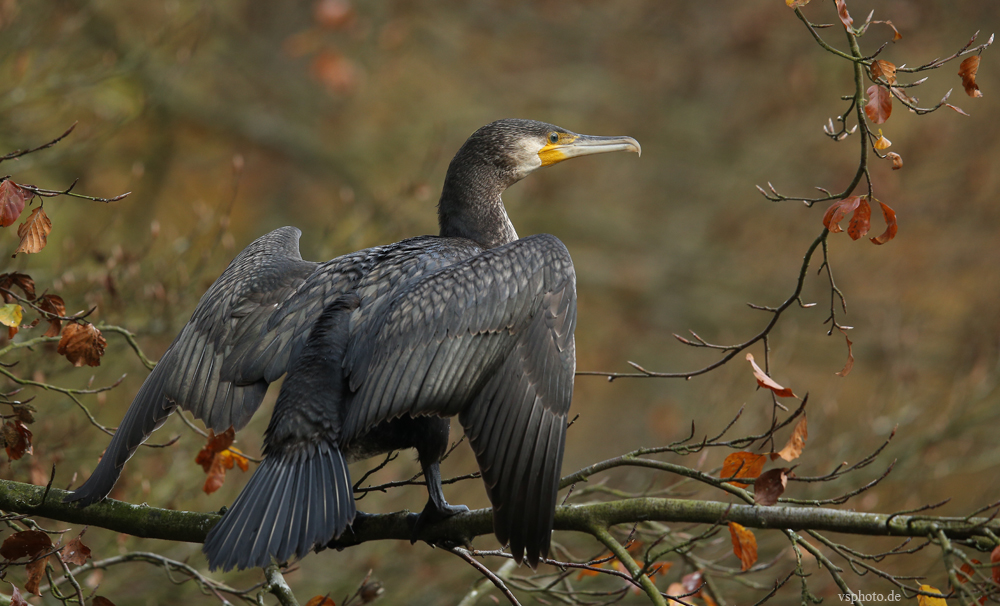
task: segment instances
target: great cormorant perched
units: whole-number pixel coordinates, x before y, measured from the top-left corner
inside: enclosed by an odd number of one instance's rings
[[[430,523],[468,509],[445,502],[438,464],[448,445],[449,416],[458,415],[474,451],[493,507],[495,534],[519,563],[525,558],[532,567],[548,554],[575,368],[574,330],[576,318],[575,272],[567,249],[556,237],[545,234],[519,239],[502,204],[501,192],[536,169],[578,156],[615,151],[641,151],[630,137],[591,137],[537,121],[501,120],[478,129],[450,162],[438,208],[441,235],[413,238],[348,254],[322,264],[302,260],[298,249],[299,229],[286,226],[263,236],[242,251],[203,296],[190,319],[143,384],[91,477],[67,499],[88,505],[108,495],[130,455],[177,406],[189,410],[217,432],[244,427],[261,402],[269,384],[287,373],[266,432],[263,460],[234,504],[209,534],[204,547],[211,568],[262,567],[326,544],[354,522],[356,510],[347,463],[393,450],[416,447],[430,497],[416,524]]]

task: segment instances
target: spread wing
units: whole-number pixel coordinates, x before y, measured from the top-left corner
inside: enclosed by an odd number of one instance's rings
[[[267,341],[262,335],[270,318],[285,300],[300,295],[307,280],[319,266],[301,259],[298,248],[300,230],[286,226],[259,238],[240,253],[201,299],[193,315],[143,384],[128,410],[104,456],[88,481],[68,498],[85,504],[101,500],[113,487],[124,464],[136,449],[178,406],[190,410],[210,427],[221,432],[231,426],[242,428],[259,406],[269,384],[285,372],[293,333],[272,335]],[[265,354],[253,356],[255,365],[233,366],[232,359],[246,359],[248,352],[261,348],[262,341],[267,344]],[[323,300],[319,296],[313,316],[301,319],[311,325],[322,310]]]
[[[566,247],[552,235],[540,235],[522,239],[439,270],[404,288],[351,335],[344,364],[352,394],[343,429],[347,441],[382,421],[404,415],[459,415],[477,457],[494,509],[494,531],[502,543],[508,543],[517,562],[526,557],[533,567],[548,551],[575,365],[574,332],[576,317],[575,273]]]

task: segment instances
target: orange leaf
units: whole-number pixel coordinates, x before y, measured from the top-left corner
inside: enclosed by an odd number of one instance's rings
[[[754,485],[754,501],[756,505],[770,506],[776,504],[779,498],[785,490],[787,483],[789,468],[771,469],[760,475]]]
[[[964,563],[961,567],[960,571],[957,575],[958,579],[961,584],[965,584],[972,579],[975,571],[974,567],[968,563]],[[978,559],[971,560],[972,564],[977,565],[981,563]]]
[[[719,478],[745,478],[754,479],[759,476],[767,459],[767,456],[742,451],[728,455],[724,461],[721,473]],[[748,484],[732,481],[728,483],[744,489]]]
[[[729,522],[728,526],[731,534],[734,554],[741,560],[741,571],[749,570],[757,560],[757,543],[754,534],[742,526],[733,522]]]
[[[62,560],[67,563],[72,563],[79,566],[84,565],[88,559],[91,559],[91,549],[82,543],[81,538],[83,533],[81,532],[78,536],[74,538],[62,549],[61,556]]]
[[[853,21],[847,10],[846,4],[846,0],[836,0],[836,5],[838,12],[838,16],[845,27],[849,32],[852,29]]]
[[[48,556],[27,564],[25,570],[27,578],[25,585],[25,590],[40,596],[39,587],[45,575],[46,564],[48,560]]]
[[[755,377],[759,386],[770,389],[779,397],[796,397],[790,388],[783,387],[768,376],[755,362],[752,354],[747,353],[746,358],[752,365]]]
[[[10,460],[17,460],[21,458],[26,454],[32,454],[32,440],[33,434],[18,418],[12,421],[5,422],[2,427],[2,436],[5,443],[6,452]]]
[[[854,361],[852,350],[852,341],[847,337],[847,333],[843,329],[839,329],[844,334],[848,350],[848,358],[843,369],[835,374],[838,376],[845,377],[849,374],[853,367]]]
[[[804,413],[802,418],[796,425],[791,436],[782,450],[777,453],[777,457],[772,456],[772,460],[779,457],[784,460],[790,462],[799,457],[804,449],[805,443],[808,437],[807,419]]]
[[[876,124],[881,124],[888,120],[892,111],[892,96],[889,90],[885,87],[878,85],[873,85],[867,89],[868,102],[864,108],[865,113],[869,120]]]
[[[52,294],[45,294],[36,302],[36,306],[40,309],[54,315],[65,317],[66,313],[65,304],[63,300],[60,296]],[[43,336],[52,337],[59,335],[62,329],[62,321],[58,318],[48,318],[49,328]]]
[[[857,240],[868,232],[870,227],[871,209],[866,198],[862,197],[849,223],[848,230],[848,234],[852,240]]]
[[[47,242],[47,237],[52,228],[52,223],[44,211],[42,205],[34,209],[25,222],[18,227],[17,232],[20,242],[12,257],[21,252],[28,254],[36,253],[42,250],[45,246]]]
[[[36,557],[52,547],[52,541],[46,533],[38,530],[25,530],[13,534],[7,537],[0,546],[0,555],[7,560],[15,560],[23,558],[32,558]]]
[[[688,593],[685,590],[683,585],[678,582],[674,582],[669,585],[666,591],[666,595],[674,597],[679,597],[683,596]]]
[[[875,60],[870,67],[871,78],[877,80],[880,76],[890,85],[896,83],[896,66],[891,62],[883,60]]]
[[[209,495],[219,489],[225,481],[226,470],[223,458],[217,453],[213,459],[212,463],[207,473],[207,477],[203,487],[204,492]],[[233,465],[230,460],[230,467]]]
[[[106,345],[106,341],[100,331],[92,324],[81,324],[73,322],[67,325],[63,330],[61,339],[58,345],[57,352],[66,357],[76,368],[84,365],[93,366],[99,366],[101,356],[103,356]]]
[[[887,25],[892,29],[894,33],[892,41],[894,42],[900,40],[903,36],[901,34],[890,20],[877,20],[871,22],[874,24],[883,24]]]
[[[879,129],[879,136],[873,145],[874,149],[881,151],[886,149],[892,145],[891,141],[886,138],[883,134],[881,129]]]
[[[311,74],[313,78],[325,85],[332,94],[347,94],[356,89],[358,77],[353,62],[341,54],[330,51],[322,51],[315,56],[311,65]]]
[[[6,179],[0,182],[0,227],[7,227],[13,224],[19,217],[23,211],[25,205],[25,201],[33,195],[29,192],[21,187],[10,179]]]
[[[880,245],[892,240],[896,235],[898,228],[896,220],[896,216],[894,210],[882,202],[879,202],[882,210],[884,219],[886,223],[886,230],[882,234],[875,238],[869,238],[873,243]]]
[[[335,602],[327,596],[315,596],[307,602],[305,606],[336,606]]]
[[[894,152],[890,152],[886,154],[886,157],[892,161],[892,170],[900,170],[903,166],[903,161],[901,157],[898,153]]]
[[[976,81],[976,76],[981,59],[979,55],[975,55],[967,58],[960,63],[960,69],[958,73],[962,80],[963,85],[968,96],[973,97],[983,97]]]

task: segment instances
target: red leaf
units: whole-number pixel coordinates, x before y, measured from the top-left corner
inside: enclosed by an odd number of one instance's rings
[[[72,563],[81,566],[85,564],[88,559],[91,559],[91,549],[82,543],[81,539],[83,532],[73,539],[62,549],[61,556],[62,560],[67,563]]]
[[[992,575],[992,579],[994,583],[1000,583],[1000,545],[991,552],[991,562],[993,565],[991,568]]]
[[[846,0],[836,0],[836,5],[838,12],[838,16],[845,27],[849,32],[852,29],[853,21],[847,10],[846,4]]]
[[[336,606],[335,602],[327,596],[315,596],[307,602],[305,606]]]
[[[876,124],[882,124],[888,120],[892,111],[892,96],[889,90],[885,87],[878,85],[873,85],[867,89],[868,102],[863,109],[869,120]]]
[[[797,397],[790,388],[783,387],[768,376],[755,362],[752,354],[747,353],[746,358],[751,364],[753,368],[754,375],[759,386],[772,390],[777,397]]]
[[[892,208],[879,201],[886,224],[886,230],[882,234],[875,238],[869,238],[873,243],[879,245],[886,243],[894,238],[898,229],[895,213]]]
[[[5,422],[2,427],[2,435],[5,445],[6,452],[10,460],[17,460],[21,458],[26,454],[32,454],[32,441],[33,433],[18,419]]]
[[[0,184],[0,227],[7,227],[13,224],[19,217],[23,211],[25,205],[25,201],[33,195],[26,190],[22,189],[18,184],[9,179],[5,179]]]
[[[842,219],[849,213],[857,209],[860,204],[861,196],[852,196],[845,199],[836,201],[828,208],[823,217],[823,224],[831,233],[838,233],[843,231],[839,224]]]
[[[720,478],[743,478],[756,479],[760,474],[763,467],[767,460],[766,456],[743,451],[729,454],[725,460],[720,474]],[[730,483],[741,488],[746,488],[748,484],[732,481]]]
[[[12,592],[11,595],[11,606],[29,606],[28,602],[24,600],[20,592],[16,586],[11,585]]]
[[[976,76],[981,59],[979,55],[975,55],[967,58],[961,62],[958,74],[961,77],[964,88],[968,96],[973,97],[983,97],[976,81]]]
[[[866,198],[862,197],[849,223],[848,234],[853,240],[857,240],[865,235],[869,231],[870,225],[871,209]]]

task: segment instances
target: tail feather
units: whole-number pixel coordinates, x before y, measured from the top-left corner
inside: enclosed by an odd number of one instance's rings
[[[339,449],[324,442],[306,449],[276,453],[267,457],[254,474],[232,507],[209,533],[203,549],[212,569],[263,567],[269,564],[272,557],[281,563],[294,555],[303,556],[316,546],[339,536],[354,519],[356,511],[347,464]]]

